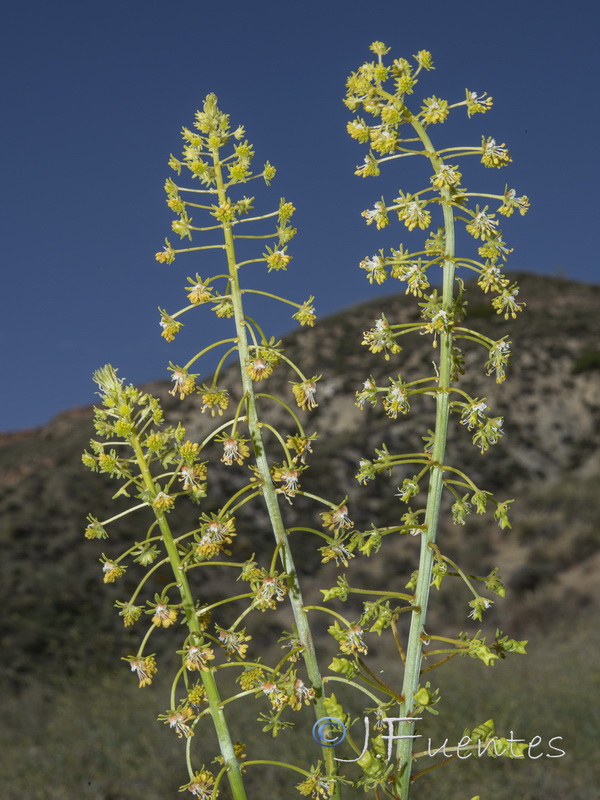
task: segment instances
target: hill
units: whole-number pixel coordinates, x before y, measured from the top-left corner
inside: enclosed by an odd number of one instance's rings
[[[489,517],[470,517],[465,527],[444,522],[440,537],[450,555],[477,569],[497,566],[511,589],[506,601],[498,603],[492,620],[516,634],[600,603],[596,585],[600,569],[600,501],[597,489],[600,472],[600,287],[523,273],[518,276],[527,311],[508,324],[483,302],[468,306],[473,326],[496,340],[510,331],[514,354],[508,380],[499,386],[484,375],[482,351],[465,347],[467,376],[459,383],[505,418],[505,437],[484,457],[473,446],[463,425],[451,425],[448,457],[463,465],[477,483],[505,498],[515,498],[512,531],[500,531]],[[124,590],[102,585],[97,557],[137,533],[127,521],[110,543],[85,542],[82,537],[87,512],[100,517],[114,512],[110,498],[116,487],[105,477],[90,474],[81,464],[81,453],[93,433],[90,408],[66,412],[39,429],[0,435],[1,602],[5,612],[3,636],[4,676],[15,680],[39,667],[76,670],[93,655],[97,667],[115,660],[114,637],[128,635],[118,627],[112,603]],[[357,527],[395,522],[401,505],[395,495],[400,473],[361,488],[354,478],[360,458],[371,457],[384,439],[391,450],[421,450],[421,437],[432,424],[431,402],[416,403],[411,413],[390,424],[381,409],[358,409],[354,394],[370,374],[381,383],[388,374],[420,377],[431,356],[429,341],[416,335],[388,362],[360,346],[360,336],[382,312],[391,320],[405,322],[416,318],[415,302],[401,295],[381,298],[347,309],[285,338],[286,353],[309,375],[321,374],[317,406],[305,423],[321,433],[302,487],[311,492],[325,479],[329,497],[341,500],[346,494]],[[400,538],[389,559],[360,564],[357,577],[405,581],[414,567],[414,546]],[[169,394],[166,381],[145,387],[161,397],[168,417],[182,416],[191,439],[200,439],[211,422],[198,412],[199,397],[180,402]],[[320,565],[316,555],[304,552],[299,560],[309,592],[335,583],[335,567]],[[242,481],[242,471],[235,467],[211,472],[209,496],[201,511],[218,509],[224,490]],[[252,537],[243,537],[249,552],[259,551],[267,533],[262,508],[243,508],[239,527],[251,526]],[[318,509],[301,498],[284,510],[288,524],[314,524]],[[282,367],[268,381],[268,391],[288,393],[290,376]],[[457,611],[452,595],[434,615],[440,624],[450,621]],[[222,381],[236,399],[240,392],[231,370]],[[284,412],[274,403],[270,418],[274,425],[284,424]],[[198,509],[190,504],[184,523],[197,517]],[[220,593],[220,586],[207,584],[206,591]]]

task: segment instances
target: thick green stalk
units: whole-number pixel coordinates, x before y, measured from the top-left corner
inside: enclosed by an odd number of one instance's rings
[[[248,800],[239,764],[234,751],[233,743],[224,713],[217,685],[212,671],[208,670],[199,672],[205,689],[213,723],[217,734],[234,800]],[[203,637],[186,573],[182,568],[178,551],[168,522],[163,511],[157,509],[153,509],[165,546],[180,595],[188,628],[191,634],[201,642]],[[134,434],[129,440],[134,452],[147,490],[153,494],[155,493],[155,486],[138,437]]]
[[[420,557],[412,618],[406,653],[406,660],[402,692],[404,700],[400,707],[400,717],[407,718],[413,714],[414,704],[413,698],[419,687],[422,656],[422,639],[425,627],[434,553],[430,546],[436,539],[443,485],[443,463],[445,455],[449,414],[449,394],[452,359],[452,333],[450,329],[440,335],[439,374],[433,451],[425,519],[426,528],[421,537]],[[445,249],[443,269],[443,291],[442,308],[450,317],[453,301],[455,242],[454,229],[454,219],[449,190],[441,189],[445,234]],[[408,800],[409,794],[413,747],[414,721],[399,722],[398,733],[400,737],[397,748],[397,761],[399,769],[393,788],[401,800]],[[443,162],[436,153],[424,127],[412,117],[411,123],[422,141],[436,173]]]
[[[318,719],[327,716],[323,700],[323,682],[317,660],[315,647],[303,601],[297,572],[283,521],[260,430],[253,383],[246,370],[250,357],[235,250],[231,223],[223,222],[225,246],[231,283],[231,297],[238,341],[238,350],[243,393],[245,398],[247,419],[257,468],[262,482],[262,492],[278,549],[283,569],[288,576],[288,590],[299,640],[303,648],[303,657],[310,683],[315,692],[315,714]],[[219,203],[224,204],[227,199],[218,150],[213,150],[212,154],[216,177]],[[322,747],[323,757],[329,775],[334,775],[336,771],[332,748]],[[333,797],[340,798],[339,787],[336,781]]]

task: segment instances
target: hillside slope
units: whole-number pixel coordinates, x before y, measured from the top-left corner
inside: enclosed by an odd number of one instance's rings
[[[489,298],[481,294],[481,304],[470,303],[467,322],[495,340],[507,334],[513,343],[513,364],[506,382],[499,386],[485,376],[483,351],[471,342],[463,342],[467,376],[458,384],[488,402],[493,414],[505,417],[505,437],[483,457],[455,416],[448,447],[448,461],[461,465],[476,482],[502,499],[515,497],[512,531],[500,531],[490,516],[469,518],[465,527],[444,521],[440,535],[444,551],[478,573],[496,566],[511,589],[506,601],[498,602],[490,619],[515,635],[571,615],[584,606],[600,606],[597,583],[600,572],[600,496],[597,489],[600,477],[600,287],[526,274],[517,276],[527,308],[518,319],[507,323],[489,310]],[[117,486],[103,476],[92,475],[82,466],[80,455],[93,434],[91,408],[68,411],[41,428],[0,436],[0,593],[5,623],[2,631],[4,676],[14,680],[33,671],[58,668],[77,671],[91,659],[98,668],[114,663],[130,634],[121,628],[111,603],[125,594],[126,584],[103,586],[98,561],[101,552],[116,553],[120,542],[141,537],[130,517],[108,542],[88,542],[82,538],[88,512],[100,518],[116,512],[110,498]],[[309,431],[318,430],[311,467],[303,477],[302,488],[311,493],[324,481],[328,496],[336,502],[348,494],[351,515],[357,527],[395,522],[404,510],[395,494],[403,476],[399,472],[361,488],[354,479],[359,459],[372,456],[383,440],[394,451],[421,450],[421,438],[433,424],[431,400],[415,403],[411,414],[390,423],[380,409],[360,410],[355,403],[355,392],[370,374],[381,384],[387,374],[414,380],[432,369],[429,337],[407,336],[403,351],[386,362],[360,345],[361,335],[383,311],[390,321],[405,322],[416,318],[415,300],[401,295],[369,301],[320,321],[313,329],[303,329],[285,338],[286,351],[308,376],[320,375],[317,410],[302,418]],[[415,566],[416,539],[399,537],[383,560],[356,559],[350,564],[355,581],[405,584]],[[199,414],[199,397],[180,402],[169,395],[167,382],[145,387],[162,398],[169,419],[181,414],[190,438],[200,440],[212,422]],[[336,582],[337,569],[332,564],[320,565],[318,556],[300,540],[295,545],[308,597]],[[259,552],[267,532],[261,507],[247,505],[239,515],[240,556]],[[226,491],[242,483],[243,469],[235,467],[212,470],[209,476],[209,494],[200,511],[217,510]],[[442,591],[442,603],[433,596],[432,624],[461,626],[467,599]],[[315,525],[319,508],[302,498],[283,509],[287,524]],[[264,385],[269,392],[291,395],[289,382],[293,377],[282,365]],[[285,425],[284,412],[274,403],[268,409],[272,425]],[[240,393],[232,371],[221,381],[236,400]],[[182,524],[193,522],[200,510],[192,505],[182,513]],[[205,594],[218,596],[222,587],[206,578]]]

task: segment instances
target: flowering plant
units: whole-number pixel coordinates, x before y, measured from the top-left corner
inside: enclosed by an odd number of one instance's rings
[[[488,645],[478,634],[451,639],[424,631],[431,587],[438,589],[449,575],[461,578],[472,596],[469,617],[478,621],[493,602],[438,546],[436,539],[443,492],[452,496],[452,522],[463,525],[469,513],[484,514],[490,508],[501,529],[510,527],[508,513],[511,500],[500,501],[446,459],[446,442],[451,412],[460,415],[460,423],[472,432],[472,441],[483,454],[502,437],[503,418],[489,416],[485,399],[474,398],[456,385],[465,370],[459,342],[473,342],[487,352],[486,373],[504,382],[511,346],[505,337],[496,342],[461,323],[466,314],[465,283],[455,275],[460,268],[476,274],[479,288],[495,294],[491,304],[498,314],[515,317],[524,304],[518,302],[518,287],[503,276],[502,265],[511,251],[504,242],[496,215],[526,214],[530,201],[507,187],[501,195],[471,192],[462,187],[459,160],[475,154],[486,168],[501,168],[511,161],[507,148],[489,136],[476,145],[436,149],[429,133],[431,126],[444,122],[452,109],[464,107],[469,117],[492,107],[492,98],[467,89],[465,99],[452,104],[435,96],[427,97],[416,114],[406,104],[422,73],[434,69],[431,53],[422,49],[414,58],[414,64],[403,58],[384,64],[389,48],[379,41],[370,46],[377,60],[363,64],[348,80],[345,104],[352,112],[369,114],[370,122],[357,115],[347,126],[349,135],[370,149],[355,174],[365,177],[380,175],[382,164],[414,156],[426,161],[431,171],[428,187],[416,192],[402,192],[388,204],[383,198],[362,215],[379,229],[387,227],[394,212],[407,229],[428,231],[426,241],[412,251],[403,245],[362,260],[369,282],[381,284],[390,276],[404,282],[407,293],[422,299],[419,322],[391,324],[382,314],[362,340],[372,353],[384,352],[385,359],[401,351],[400,338],[412,334],[430,335],[439,355],[433,376],[411,380],[389,377],[390,386],[380,386],[370,377],[357,394],[358,406],[382,404],[391,420],[410,411],[410,399],[423,395],[435,399],[435,429],[423,438],[426,445],[421,453],[393,454],[384,446],[373,459],[361,460],[357,478],[363,484],[380,474],[414,465],[417,473],[404,479],[397,496],[408,506],[400,527],[376,531],[379,540],[388,534],[405,533],[420,537],[419,565],[406,587],[413,590],[410,632],[405,650],[398,645],[404,665],[396,761],[391,780],[395,796],[407,799],[411,782],[415,723],[422,710],[431,711],[440,698],[421,683],[423,656],[444,656],[427,671],[464,652],[489,665],[509,652],[524,652],[525,644],[497,633],[495,641]],[[456,253],[456,224],[461,221],[476,244],[476,257]],[[488,593],[504,597],[505,589],[495,570],[486,576],[476,576]],[[443,270],[441,294],[430,286],[429,274],[438,266]],[[471,198],[491,199],[499,205],[495,212],[472,204]],[[410,504],[428,480],[424,508],[414,509]],[[442,224],[432,230],[432,214],[437,210]],[[428,644],[439,641],[442,648],[423,650]]]
[[[288,269],[294,205],[282,198],[274,212],[252,215],[255,198],[235,195],[239,185],[260,179],[269,186],[276,170],[268,161],[257,174],[252,172],[253,148],[209,94],[191,129],[183,128],[184,154],[168,161],[178,178],[166,181],[167,206],[177,215],[171,229],[183,240],[207,233],[212,242],[176,249],[168,239],[156,260],[171,265],[182,253],[215,251],[225,256],[226,270],[206,277],[188,277],[186,306],[172,314],[159,308],[162,337],[173,343],[183,326],[181,317],[208,305],[217,317],[231,320],[232,334],[169,366],[174,397],[199,396],[198,412],[213,419],[211,432],[198,442],[181,422],[169,423],[157,398],[127,384],[109,364],[94,374],[103,404],[94,410],[97,435],[82,458],[87,466],[122,481],[118,495],[133,499],[127,510],[105,521],[89,516],[88,539],[107,539],[107,526],[130,512],[146,513],[147,533],[118,557],[101,556],[104,582],[111,583],[140,567],[145,573],[127,600],[116,603],[125,626],[146,626],[139,649],[125,659],[143,687],[151,685],[160,665],[155,653],[148,653],[150,639],[160,627],[178,632],[177,666],[170,693],[170,707],[158,717],[185,741],[188,779],[181,788],[200,798],[216,798],[225,775],[236,800],[247,798],[245,775],[250,767],[276,764],[272,758],[246,756],[247,745],[235,739],[232,708],[256,699],[262,730],[276,736],[293,725],[294,714],[312,706],[318,733],[327,719],[343,726],[357,759],[337,759],[327,734],[318,736],[321,760],[311,765],[277,762],[303,776],[297,791],[312,798],[342,798],[345,785],[360,786],[378,797],[409,798],[412,771],[414,726],[423,711],[435,712],[440,692],[421,681],[423,648],[439,640],[426,654],[443,656],[429,670],[462,653],[491,664],[509,652],[524,652],[524,644],[498,633],[491,644],[478,634],[448,638],[424,632],[430,589],[453,575],[463,580],[472,596],[469,616],[478,621],[493,601],[486,594],[505,594],[496,570],[485,576],[467,576],[441,549],[435,540],[444,490],[452,496],[452,521],[461,525],[472,511],[483,514],[490,507],[501,528],[509,527],[509,501],[499,501],[445,459],[449,414],[456,413],[482,453],[502,436],[502,418],[488,416],[486,400],[473,397],[455,385],[465,366],[457,342],[464,340],[484,346],[488,354],[487,371],[504,381],[510,343],[490,339],[461,325],[466,306],[464,282],[454,276],[461,267],[475,272],[482,291],[496,293],[492,305],[499,314],[515,316],[522,306],[500,267],[508,253],[495,214],[526,213],[529,201],[508,187],[501,196],[479,195],[462,189],[458,159],[475,153],[487,167],[501,167],[511,160],[505,147],[486,137],[478,146],[434,149],[428,128],[445,120],[452,109],[463,105],[469,115],[487,111],[492,99],[467,90],[466,99],[452,105],[434,96],[425,99],[419,113],[411,113],[404,99],[413,92],[422,71],[434,69],[430,53],[421,50],[414,66],[403,58],[384,65],[387,48],[377,41],[371,48],[377,57],[349,77],[346,106],[373,118],[370,123],[358,115],[347,125],[351,137],[370,147],[357,175],[378,176],[381,163],[415,155],[425,158],[433,173],[426,189],[378,202],[362,216],[380,230],[388,226],[393,211],[409,230],[429,230],[425,245],[414,252],[402,246],[361,261],[369,282],[380,284],[390,276],[406,283],[406,292],[422,299],[420,322],[396,324],[382,315],[363,336],[363,344],[387,360],[401,352],[400,337],[416,333],[430,336],[439,356],[434,375],[410,380],[399,375],[383,387],[370,377],[356,394],[358,406],[382,404],[389,419],[409,413],[411,397],[433,397],[437,416],[421,453],[394,454],[384,444],[374,458],[359,461],[357,479],[363,485],[383,472],[410,469],[396,495],[408,508],[395,524],[356,529],[346,499],[331,501],[301,488],[317,433],[306,434],[302,418],[317,406],[319,375],[306,375],[247,312],[248,295],[259,294],[291,305],[300,325],[315,325],[314,296],[300,303],[249,287],[241,280],[250,265],[264,264],[269,272]],[[374,557],[400,534],[420,539],[419,566],[404,586],[381,590],[351,585],[345,573],[324,594],[324,607],[304,604],[290,533],[318,536],[321,561],[347,567],[356,556]],[[238,540],[240,510],[250,502],[263,504],[273,535],[273,551],[245,557]],[[256,621],[286,605],[291,609],[292,630],[280,632],[287,653],[269,665],[253,646]],[[376,677],[366,662],[368,634],[390,632],[403,669],[402,685]],[[361,750],[350,731],[356,721],[328,686],[335,681],[367,695],[376,725]],[[339,650],[325,673],[318,659],[308,612],[315,610],[333,617],[329,630]],[[283,509],[300,495],[324,505],[318,530],[308,526],[286,528]],[[215,512],[209,504],[215,460],[240,474],[240,484]],[[215,768],[197,762],[191,741],[209,716],[220,744]],[[200,579],[209,569],[234,576],[238,586],[220,600],[200,597]],[[292,370],[291,399],[257,390],[279,368]],[[195,362],[217,347],[224,351],[210,383],[198,385]],[[396,754],[386,759],[382,724],[397,706],[400,724]],[[455,253],[455,221],[460,220],[478,244],[478,259]],[[196,525],[187,531],[174,530],[175,508],[190,501],[200,507]],[[240,392],[226,388],[221,378],[226,358],[236,354]],[[348,619],[345,610],[350,595],[369,595],[358,619]],[[467,747],[496,738],[492,724],[469,732]],[[275,428],[269,408],[283,408],[293,429]],[[149,587],[158,570],[169,567],[172,576],[158,593]],[[443,268],[443,291],[431,290],[428,273],[434,266]],[[472,196],[500,201],[497,212],[470,206]],[[398,623],[401,613],[412,617],[407,645],[402,646]],[[247,222],[275,227],[260,234],[245,234]],[[428,480],[425,508],[411,507]],[[236,674],[234,691],[220,681],[223,672]],[[242,250],[263,240],[264,247],[247,259]],[[179,185],[182,172],[195,181],[195,189]],[[435,211],[442,213],[439,227],[429,231]],[[191,214],[205,216],[207,224],[195,225]],[[340,769],[349,760],[357,766]]]

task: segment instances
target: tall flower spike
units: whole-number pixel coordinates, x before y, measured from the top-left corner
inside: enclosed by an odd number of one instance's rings
[[[297,231],[289,223],[295,211],[294,205],[282,198],[275,213],[248,218],[254,198],[237,199],[231,192],[237,185],[262,177],[268,185],[277,172],[268,161],[259,176],[252,173],[253,148],[239,128],[232,132],[229,116],[220,111],[215,95],[209,95],[191,130],[183,128],[184,148],[182,159],[170,161],[177,174],[186,169],[205,189],[193,189],[192,203],[187,200],[190,190],[172,182],[166,184],[169,205],[178,216],[173,228],[181,235],[193,239],[204,227],[199,221],[202,213],[209,215],[207,229],[220,228],[221,242],[217,244],[193,246],[185,250],[220,249],[226,256],[226,275],[188,278],[187,297],[192,306],[200,306],[210,300],[216,316],[233,321],[235,336],[216,345],[233,343],[237,352],[242,385],[242,398],[232,418],[219,426],[213,437],[223,446],[221,461],[229,466],[235,464],[250,471],[249,489],[260,487],[259,496],[266,504],[278,555],[285,570],[280,576],[273,572],[275,558],[260,582],[250,578],[255,597],[250,606],[261,611],[270,610],[289,596],[317,716],[324,717],[323,686],[291,551],[279,504],[280,494],[289,502],[298,493],[300,475],[307,467],[305,461],[314,435],[307,438],[301,428],[285,441],[277,435],[285,451],[285,463],[279,465],[268,462],[259,410],[260,395],[255,392],[254,384],[266,380],[282,360],[280,342],[255,335],[258,326],[246,317],[244,305],[248,290],[240,288],[244,264],[263,261],[268,272],[287,270],[291,261],[288,244]],[[188,556],[191,562],[208,561],[228,555],[234,532],[217,530],[223,519],[206,521],[194,536],[196,543]],[[260,258],[243,261],[236,254],[237,239],[269,239],[271,235],[246,236],[246,224],[267,220],[277,217],[272,241],[263,246]],[[229,394],[216,386],[221,364],[211,384],[200,387],[201,410],[222,416],[229,410]],[[293,397],[303,411],[316,408],[316,383],[320,376],[292,383]],[[189,374],[189,365],[203,354],[204,350],[182,367],[172,364],[173,393],[192,394],[197,376]],[[313,299],[311,295],[305,303],[295,304],[294,318],[301,324],[312,326],[316,321]],[[197,494],[206,489],[204,469],[196,476],[195,465],[186,463],[186,472],[180,470],[185,486],[198,485]],[[171,316],[161,310],[164,337],[171,341],[181,325],[176,317],[189,311],[189,307]],[[258,493],[242,491],[229,500],[238,508]],[[323,756],[329,774],[336,771],[332,752],[323,747]],[[196,202],[201,193],[210,194],[210,206]],[[296,423],[299,419],[287,404],[283,403]],[[189,213],[192,207],[197,219],[193,225]],[[207,656],[207,672],[212,668]]]
[[[503,240],[495,213],[469,205],[470,198],[479,196],[460,187],[462,176],[454,160],[467,155],[478,155],[485,167],[501,168],[511,161],[507,148],[491,137],[483,137],[480,146],[440,148],[431,141],[429,130],[446,120],[452,107],[466,106],[468,116],[489,110],[493,99],[467,90],[465,100],[452,105],[433,94],[425,98],[417,114],[407,106],[405,97],[413,93],[421,71],[434,69],[430,52],[422,50],[415,56],[416,68],[405,58],[395,59],[388,68],[383,61],[388,49],[379,41],[370,48],[378,57],[377,65],[367,62],[348,78],[346,105],[352,112],[365,112],[348,123],[347,131],[354,140],[372,146],[357,174],[363,176],[377,176],[383,163],[417,154],[429,161],[427,188],[417,191],[401,191],[390,206],[383,199],[361,215],[380,230],[390,225],[389,211],[396,211],[399,220],[411,231],[430,229],[434,213],[438,214],[435,232],[430,231],[423,247],[411,253],[404,245],[360,262],[370,283],[381,283],[389,276],[408,282],[407,291],[423,298],[420,323],[392,324],[383,314],[363,336],[363,342],[374,354],[383,353],[386,360],[400,351],[399,337],[417,332],[430,335],[439,354],[433,375],[412,382],[398,376],[387,389],[370,378],[357,393],[357,406],[377,406],[381,394],[385,411],[392,418],[410,411],[408,396],[416,391],[435,397],[436,408],[435,431],[429,433],[423,453],[392,454],[384,443],[374,460],[361,459],[357,479],[361,484],[374,479],[380,473],[416,464],[419,474],[404,478],[395,495],[405,504],[418,496],[428,482],[425,512],[410,509],[401,519],[401,530],[420,537],[419,567],[405,586],[413,590],[411,626],[407,644],[403,649],[404,673],[401,694],[396,769],[385,789],[403,800],[409,800],[415,720],[422,710],[432,710],[435,695],[419,684],[425,632],[430,586],[439,587],[448,574],[448,563],[436,543],[443,491],[453,496],[452,522],[464,525],[473,505],[478,513],[485,513],[489,499],[496,505],[494,516],[501,528],[508,527],[508,501],[499,503],[446,461],[446,441],[451,410],[462,409],[461,423],[471,430],[473,442],[483,453],[501,437],[503,418],[486,416],[486,402],[475,399],[451,403],[453,383],[464,370],[464,361],[456,342],[461,338],[481,344],[489,350],[488,373],[495,372],[498,383],[504,380],[510,345],[504,339],[496,343],[460,324],[464,316],[463,283],[455,274],[464,263],[479,273],[478,284],[483,291],[496,293],[491,306],[506,318],[513,316],[523,307],[518,301],[518,287],[504,278],[495,261],[506,259],[510,251]],[[374,610],[369,607],[359,624],[344,630],[337,621],[330,630],[344,654],[365,653],[364,629]],[[481,243],[474,258],[463,259],[456,254],[455,217],[457,213],[466,223],[466,231]],[[498,213],[509,217],[516,209],[524,215],[530,202],[507,187],[502,195],[480,195],[499,199]],[[491,649],[474,640],[466,645],[457,639],[457,652],[467,652],[492,664]],[[459,572],[477,598],[470,602],[470,618],[479,620],[492,601],[476,593],[463,572]],[[429,291],[428,270],[443,268],[442,292]],[[390,624],[382,605],[372,629]],[[377,777],[364,760],[365,780],[378,787]],[[328,590],[328,596],[342,598],[348,587]],[[454,484],[469,488],[468,494],[459,495]],[[321,549],[332,559],[333,547]],[[331,527],[333,520],[323,514],[324,523]],[[359,550],[367,544],[360,539]]]

